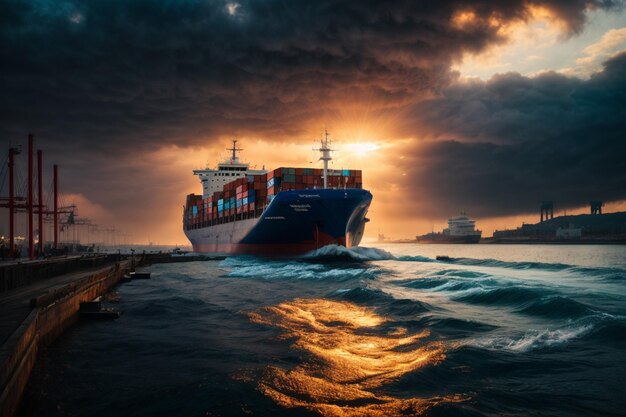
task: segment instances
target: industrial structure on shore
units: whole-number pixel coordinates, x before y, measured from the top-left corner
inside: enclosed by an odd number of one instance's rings
[[[34,139],[32,133],[28,137],[26,185],[22,183],[20,173],[17,167],[17,157],[21,152],[21,147],[10,146],[8,150],[7,163],[3,164],[0,176],[0,190],[4,189],[5,180],[8,175],[8,195],[0,197],[0,208],[8,208],[8,236],[0,236],[0,258],[16,258],[24,256],[32,259],[38,256],[71,252],[93,251],[96,246],[105,246],[123,243],[129,235],[119,234],[115,227],[101,228],[89,219],[78,218],[78,207],[74,204],[62,205],[60,201],[58,165],[53,165],[52,196],[44,196],[43,151],[37,149],[37,169],[35,178],[34,153]],[[18,232],[18,216],[22,221],[25,213],[27,221]]]
[[[524,224],[516,229],[495,231],[492,238],[485,240],[492,243],[615,243],[626,243],[626,212],[621,212],[602,214],[603,201],[590,201],[590,214],[554,216],[554,205],[552,201],[543,201],[540,207],[540,222],[535,224]]]

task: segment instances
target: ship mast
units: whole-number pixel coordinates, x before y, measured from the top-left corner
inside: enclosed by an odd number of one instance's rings
[[[232,152],[231,163],[238,163],[238,159],[236,153],[238,151],[243,151],[243,149],[239,148],[237,148],[237,145],[236,145],[238,141],[235,137],[232,141],[233,141],[233,146],[232,148],[228,148],[226,149]]]
[[[324,189],[328,188],[327,187],[328,163],[328,162],[332,160],[331,153],[332,149],[330,148],[329,139],[329,135],[327,129],[325,129],[324,137],[321,141],[321,147],[315,150],[320,151],[321,155],[319,160],[323,161],[324,165],[323,173],[324,185]]]

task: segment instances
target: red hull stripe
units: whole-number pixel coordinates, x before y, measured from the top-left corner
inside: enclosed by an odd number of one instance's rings
[[[334,238],[332,236],[320,233],[318,241],[307,241],[295,244],[241,244],[237,243],[227,244],[217,244],[213,243],[199,244],[194,244],[193,247],[194,252],[213,253],[243,254],[260,255],[286,256],[303,254],[331,244],[346,246],[346,240],[345,236]]]

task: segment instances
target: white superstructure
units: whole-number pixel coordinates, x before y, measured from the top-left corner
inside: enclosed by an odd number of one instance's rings
[[[231,158],[219,163],[216,169],[212,169],[208,167],[205,169],[194,170],[193,173],[198,176],[202,184],[203,194],[204,199],[209,198],[217,191],[222,191],[224,185],[240,177],[248,175],[258,175],[265,174],[267,170],[253,170],[249,169],[249,164],[241,162],[237,155],[237,151],[242,151],[243,149],[237,148],[237,139],[233,139],[233,147],[227,149],[232,152]]]
[[[443,230],[444,235],[461,237],[468,236],[481,236],[482,232],[481,230],[475,230],[475,221],[470,219],[463,211],[460,216],[453,217],[448,220],[448,228]]]

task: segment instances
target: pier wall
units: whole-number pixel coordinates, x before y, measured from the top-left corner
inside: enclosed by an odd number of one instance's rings
[[[7,265],[3,265],[0,269],[0,293],[29,285],[42,280],[56,276],[78,271],[82,268],[89,268],[104,265],[111,262],[118,261],[119,255],[115,254],[96,254],[96,255],[64,257],[38,261],[29,261],[12,263]]]
[[[39,349],[49,344],[66,329],[78,320],[78,312],[81,302],[91,300],[101,295],[117,284],[130,267],[130,260],[113,263],[109,268],[93,273],[85,273],[85,276],[53,292],[36,298],[30,301],[34,308],[25,320],[0,349],[0,415],[4,417],[10,417],[14,415],[21,400],[23,392],[35,363]]]

